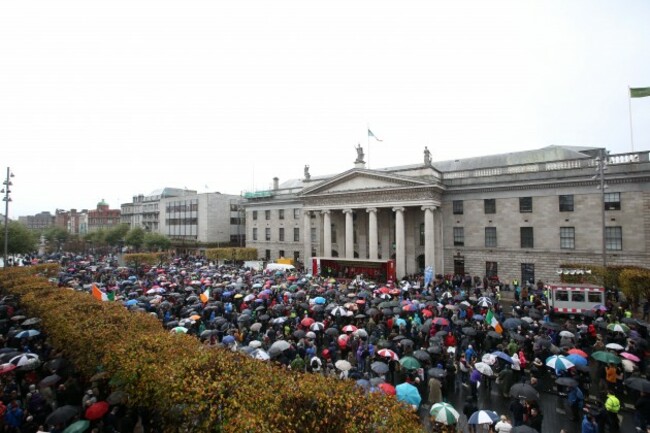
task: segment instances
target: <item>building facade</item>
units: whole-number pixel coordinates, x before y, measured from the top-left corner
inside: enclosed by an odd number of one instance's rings
[[[165,187],[154,191],[146,197],[142,194],[133,197],[132,203],[125,203],[121,205],[121,223],[128,224],[130,228],[141,227],[146,231],[155,232],[160,232],[160,200],[171,197],[181,197],[198,194],[195,190]]]
[[[551,146],[536,150],[450,161],[432,162],[426,148],[422,164],[369,170],[359,156],[350,170],[331,176],[311,177],[306,166],[304,178],[280,184],[276,178],[272,190],[246,194],[247,246],[257,248],[260,258],[272,260],[282,257],[296,258],[309,264],[308,258],[314,256],[375,259],[395,258],[398,276],[422,272],[425,266],[432,266],[436,273],[499,276],[502,281],[555,281],[560,265],[570,263],[586,267],[603,264],[647,266],[650,261],[650,164],[648,151],[606,156],[605,189],[599,190],[598,157],[605,149]]]
[[[54,219],[55,220],[54,225],[67,230],[70,234],[83,235],[88,233],[88,211],[85,209],[78,211],[75,209],[71,209],[68,211],[61,209],[56,209]]]
[[[102,199],[97,205],[96,209],[88,211],[88,232],[93,232],[102,229],[109,229],[120,224],[121,210],[119,209],[110,209],[108,204]]]
[[[23,224],[28,228],[32,230],[41,230],[49,228],[54,226],[55,216],[48,211],[44,211],[34,215],[26,216],[19,216],[19,222]]]

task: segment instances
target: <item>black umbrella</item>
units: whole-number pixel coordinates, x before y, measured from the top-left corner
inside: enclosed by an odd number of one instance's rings
[[[517,383],[510,388],[510,396],[517,398],[523,398],[526,400],[539,400],[539,392],[530,385],[525,383]]]
[[[430,368],[427,372],[428,376],[433,377],[440,379],[445,377],[447,374],[446,370],[438,368]]]
[[[429,353],[427,351],[423,350],[415,350],[417,351],[413,352],[413,357],[421,361],[423,361],[427,362],[431,361],[431,357]]]
[[[330,336],[337,337],[339,334],[339,332],[337,328],[329,328],[325,330],[325,334],[329,335]]]
[[[60,376],[56,374],[52,374],[52,375],[47,376],[40,381],[39,384],[40,387],[46,387],[54,385],[60,381],[61,377]]]
[[[65,405],[54,410],[45,420],[45,424],[48,425],[64,424],[65,423],[72,418],[79,415],[81,409],[79,406]]]
[[[305,331],[301,330],[297,330],[293,332],[293,336],[298,339],[304,338],[306,334]]]
[[[113,392],[107,397],[106,402],[110,405],[114,405],[121,404],[126,402],[128,398],[128,396],[125,391],[119,390],[117,390]]]
[[[554,330],[559,330],[561,329],[561,325],[557,323],[551,322],[544,322],[542,325],[543,328]]]
[[[387,364],[382,362],[376,361],[371,364],[371,370],[376,373],[381,375],[386,373],[390,370]]]
[[[576,380],[569,377],[561,377],[556,379],[555,383],[559,385],[564,386],[570,387],[579,385],[578,384]]]
[[[632,377],[625,380],[624,383],[629,388],[646,393],[650,392],[650,381],[642,378]]]
[[[521,426],[514,427],[511,431],[511,433],[539,433],[537,430],[529,426],[525,425],[519,425]]]
[[[471,327],[463,327],[462,330],[463,334],[470,336],[475,336],[477,333],[476,329],[475,329]]]
[[[495,331],[489,331],[486,335],[492,338],[498,339],[502,339],[503,337],[503,336]]]

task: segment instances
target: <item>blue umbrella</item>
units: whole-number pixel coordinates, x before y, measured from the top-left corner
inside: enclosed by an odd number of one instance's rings
[[[327,302],[325,298],[321,297],[316,297],[314,300],[315,303],[317,304],[321,304],[321,305],[326,303]]]
[[[30,330],[25,330],[20,332],[15,335],[16,338],[28,338],[40,335],[40,331],[33,329],[28,329]]]
[[[483,424],[491,424],[497,421],[500,418],[496,412],[489,410],[480,410],[475,412],[470,416],[468,420],[468,424],[474,425]]]
[[[514,363],[513,359],[507,354],[501,351],[496,351],[491,354],[509,363]]]
[[[484,320],[484,316],[479,314],[474,314],[472,318],[473,320],[482,321]]]
[[[138,301],[135,299],[131,299],[123,303],[127,306],[130,306],[137,305]]]
[[[223,338],[222,343],[226,345],[231,344],[232,344],[235,342],[235,338],[233,336],[229,335],[228,335]]]
[[[398,400],[414,406],[419,407],[421,401],[421,397],[417,388],[411,384],[407,382],[401,384],[396,387],[396,395]]]
[[[567,356],[566,355],[566,359],[571,361],[573,364],[583,366],[587,366],[589,361],[585,358],[579,355],[575,354],[571,354]]]

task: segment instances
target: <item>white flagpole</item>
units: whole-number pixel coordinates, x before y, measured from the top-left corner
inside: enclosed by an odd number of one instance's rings
[[[631,110],[631,98],[632,100],[631,93],[631,89],[628,85],[628,95],[629,115],[630,131],[631,147],[631,151],[634,152],[633,133],[633,126]]]
[[[369,126],[367,123],[367,128],[366,135],[367,139],[368,157],[368,164],[367,168],[370,169],[370,153],[369,136]]]

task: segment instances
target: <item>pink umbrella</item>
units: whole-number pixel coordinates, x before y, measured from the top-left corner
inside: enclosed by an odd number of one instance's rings
[[[619,355],[622,357],[631,361],[636,362],[640,362],[640,358],[635,355],[631,353],[625,352],[623,352]]]

